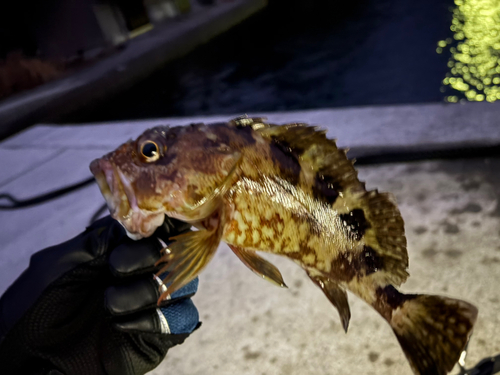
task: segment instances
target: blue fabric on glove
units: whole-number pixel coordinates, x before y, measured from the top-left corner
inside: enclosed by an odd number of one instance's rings
[[[171,333],[176,334],[191,333],[197,326],[199,322],[199,313],[191,299],[185,299],[168,306],[160,308],[162,312],[167,320]]]
[[[199,322],[199,313],[191,299],[183,299],[164,307],[160,307],[160,309],[167,321],[172,334],[176,334],[191,333],[197,326]],[[176,299],[192,295],[197,291],[200,279],[196,278],[189,283],[173,293],[171,296],[172,299]],[[163,278],[168,274],[163,274],[159,278]]]
[[[192,295],[197,291],[199,284],[199,280],[197,276],[196,278],[186,285],[174,292],[171,296],[172,299],[176,299],[182,297]],[[162,274],[161,277],[167,276],[166,275],[166,274]]]

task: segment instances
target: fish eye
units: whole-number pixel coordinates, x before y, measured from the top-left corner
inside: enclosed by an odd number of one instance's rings
[[[151,141],[147,141],[142,144],[141,149],[141,153],[147,162],[153,162],[159,159],[160,155],[160,151],[158,146],[155,142]]]

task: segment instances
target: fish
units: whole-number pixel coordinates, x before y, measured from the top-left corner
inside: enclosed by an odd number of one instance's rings
[[[221,241],[225,242],[242,262],[257,275],[281,287],[287,287],[280,272],[271,262],[258,255],[258,251],[285,256],[300,266],[337,309],[343,328],[347,332],[351,315],[346,290],[370,304],[389,323],[414,373],[420,375],[443,375],[451,371],[469,340],[478,312],[476,306],[461,300],[437,295],[405,294],[396,289],[408,278],[408,255],[403,219],[392,194],[375,191],[367,191],[346,151],[338,148],[335,141],[327,138],[325,130],[302,123],[270,124],[265,119],[243,116],[229,121],[211,124],[195,123],[185,126],[158,126],[147,130],[135,140],[128,141],[112,152],[92,162],[90,168],[106,201],[112,217],[119,221],[133,240],[150,236],[165,222],[165,216],[191,224],[195,230],[170,238],[173,242],[162,250],[158,275],[168,272],[164,282],[168,290],[160,295],[158,303],[197,276],[212,259]]]

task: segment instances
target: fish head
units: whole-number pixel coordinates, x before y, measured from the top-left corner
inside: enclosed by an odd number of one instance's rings
[[[138,239],[149,236],[163,223],[165,215],[181,220],[194,223],[202,219],[205,212],[201,209],[227,179],[240,157],[239,152],[233,150],[216,135],[208,125],[194,124],[189,126],[168,127],[164,126],[148,129],[135,140],[131,140],[121,145],[114,151],[92,162],[90,168],[106,201],[112,217],[122,224],[131,238]]]

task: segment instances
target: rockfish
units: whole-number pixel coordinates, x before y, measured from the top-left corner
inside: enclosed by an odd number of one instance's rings
[[[408,278],[408,259],[403,219],[391,194],[366,190],[345,151],[337,148],[334,141],[326,138],[325,132],[304,124],[271,125],[260,119],[241,117],[227,123],[201,124],[174,127],[160,126],[147,130],[136,140],[125,143],[113,152],[93,161],[90,167],[106,200],[112,216],[124,226],[131,238],[137,239],[149,236],[164,222],[165,215],[193,224],[198,230],[173,237],[174,242],[163,250],[159,274],[170,272],[164,281],[168,288],[159,301],[193,279],[211,260],[221,241],[225,242],[246,266],[260,276],[282,287],[285,283],[278,269],[255,252],[262,251],[286,256],[298,264],[338,310],[343,327],[347,331],[350,313],[346,290],[350,291],[373,307],[391,326],[415,374],[436,375],[445,374],[453,368],[468,340],[477,316],[477,308],[466,302],[441,296],[401,294],[396,288]]]

